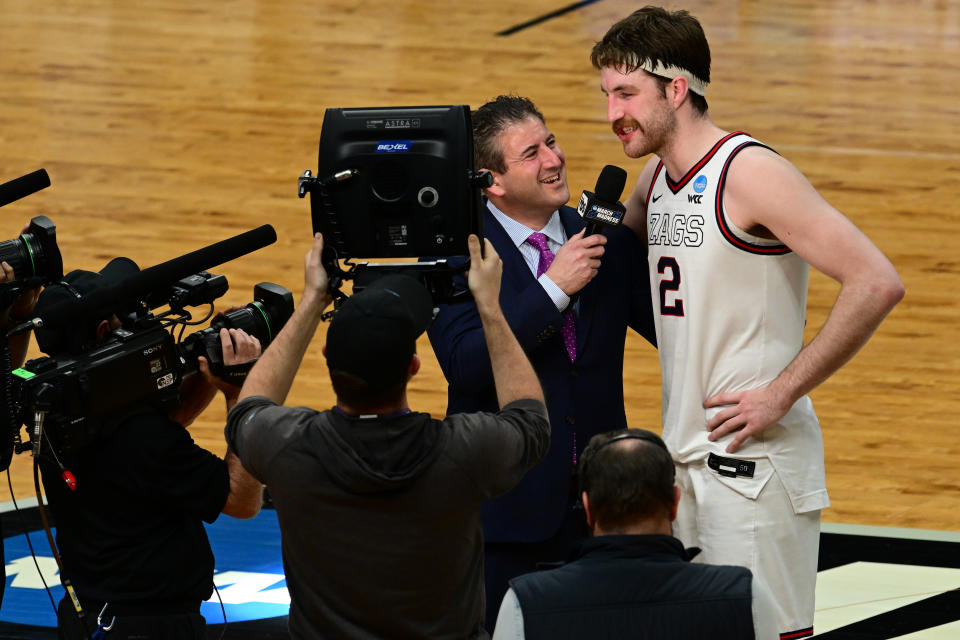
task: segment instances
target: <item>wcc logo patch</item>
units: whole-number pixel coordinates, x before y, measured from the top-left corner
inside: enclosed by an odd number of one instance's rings
[[[695,194],[688,194],[688,202],[695,204],[702,204],[703,191],[706,189],[708,182],[706,176],[700,175],[694,180],[693,187]]]
[[[213,525],[205,525],[217,565],[212,579],[220,592],[215,591],[209,600],[201,604],[201,612],[209,625],[221,625],[225,619],[220,604],[221,599],[229,624],[266,619],[276,619],[278,632],[285,633],[290,601],[282,565],[279,528],[275,510],[263,509],[253,520],[240,520],[221,515]],[[59,603],[65,592],[60,583],[58,568],[42,529],[30,531],[29,536],[37,556],[38,572],[23,532],[11,536],[16,519],[7,517],[15,514],[4,514],[6,585],[0,617],[0,637],[21,637],[18,632],[30,629],[57,628],[56,616],[44,587],[44,581],[49,586],[55,603]]]

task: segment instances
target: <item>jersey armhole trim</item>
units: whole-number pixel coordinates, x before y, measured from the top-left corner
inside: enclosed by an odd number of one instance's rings
[[[784,255],[793,251],[783,243],[771,244],[763,244],[750,242],[735,234],[724,214],[722,205],[725,186],[726,176],[732,161],[740,151],[751,146],[758,146],[777,153],[768,146],[756,141],[747,141],[736,147],[727,158],[721,171],[715,199],[715,219],[722,236],[732,245],[740,250],[759,255],[775,256]]]

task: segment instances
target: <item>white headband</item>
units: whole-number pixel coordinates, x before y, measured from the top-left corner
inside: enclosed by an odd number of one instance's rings
[[[669,65],[665,65],[657,61],[650,62],[645,60],[643,63],[637,65],[637,68],[642,69],[654,75],[671,80],[678,76],[682,76],[687,79],[688,83],[689,89],[701,96],[705,96],[706,83],[696,77],[689,71],[680,67]]]

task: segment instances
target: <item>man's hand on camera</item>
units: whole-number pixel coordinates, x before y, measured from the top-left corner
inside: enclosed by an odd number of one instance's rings
[[[314,237],[313,245],[305,257],[304,265],[305,279],[305,286],[301,304],[317,304],[322,312],[332,301],[332,297],[328,291],[329,281],[328,275],[321,261],[324,245],[322,234],[318,232]]]
[[[256,360],[261,354],[261,345],[257,338],[239,329],[231,328],[232,329],[222,328],[219,334],[222,351],[223,363],[226,367],[242,364]],[[229,383],[217,377],[211,372],[208,361],[201,355],[198,359],[198,368],[207,382],[225,394],[228,400],[235,400],[239,393],[240,387]]]
[[[479,238],[472,233],[468,238],[468,247],[470,255],[470,267],[468,275],[468,284],[478,309],[481,315],[499,312],[499,298],[502,269],[502,261],[489,240],[484,239],[484,256],[481,255]]]
[[[201,376],[191,375],[185,377],[180,387],[181,403],[177,409],[170,413],[170,418],[187,428],[208,405],[219,389],[224,394],[228,411],[236,402],[241,388],[231,384],[215,376],[210,369],[209,362],[202,355],[198,359],[198,369]],[[261,352],[259,341],[241,330],[223,328],[220,332],[220,336],[224,366],[242,364],[258,358]]]
[[[41,290],[40,287],[23,291],[10,307],[4,309],[0,309],[0,324],[6,326],[17,324],[30,318]],[[10,264],[5,261],[0,264],[0,283],[11,282],[15,281],[15,274],[14,270]]]

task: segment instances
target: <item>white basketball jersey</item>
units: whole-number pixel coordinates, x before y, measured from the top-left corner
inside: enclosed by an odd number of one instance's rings
[[[726,134],[678,183],[671,180],[661,161],[646,197],[651,287],[663,384],[663,437],[678,463],[693,463],[705,459],[709,453],[744,459],[768,458],[784,483],[797,513],[827,507],[821,431],[809,397],[803,396],[780,421],[757,437],[749,438],[735,454],[724,453],[732,434],[710,443],[705,424],[719,409],[703,409],[703,400],[716,394],[757,388],[768,384],[792,361],[803,345],[809,266],[785,245],[748,234],[729,221],[723,206],[724,179],[731,162],[744,147],[762,144],[742,133]],[[738,492],[755,498],[769,477],[751,479],[718,477]]]

